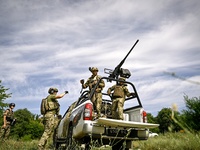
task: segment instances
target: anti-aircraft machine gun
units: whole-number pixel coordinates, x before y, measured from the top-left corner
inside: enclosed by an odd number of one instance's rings
[[[110,69],[105,68],[104,71],[106,74],[110,74],[109,77],[109,78],[118,79],[119,76],[125,78],[129,78],[131,75],[130,71],[127,69],[125,69],[121,68],[126,59],[129,55],[133,49],[139,41],[140,40],[137,40],[130,50],[125,57],[117,66],[118,67],[115,67],[114,71]]]
[[[112,82],[113,78],[114,80],[118,80],[118,78],[119,76],[125,78],[129,78],[131,75],[130,71],[127,69],[125,69],[121,68],[124,63],[126,59],[132,51],[133,49],[139,41],[138,39],[129,51],[123,60],[115,67],[114,71],[110,69],[105,68],[104,71],[104,73],[109,74],[108,78],[110,79],[106,79],[111,82]],[[95,89],[94,87],[90,95],[93,95],[94,91],[96,88],[98,84],[96,84]],[[80,93],[82,93],[83,92],[83,88],[82,87]],[[84,79],[82,79],[81,82],[84,83]],[[91,67],[89,67],[89,69],[92,73],[91,68]],[[105,77],[104,78],[105,80]]]

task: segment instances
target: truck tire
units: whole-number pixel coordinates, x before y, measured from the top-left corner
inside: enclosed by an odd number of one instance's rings
[[[91,140],[88,136],[88,138],[85,138],[85,143],[84,141],[85,145],[85,150],[91,150],[91,146],[90,141]]]
[[[60,145],[57,141],[57,133],[55,128],[53,136],[53,144],[56,150],[58,149]]]
[[[67,150],[73,150],[74,149],[73,146],[74,148],[73,144],[73,140],[72,136],[73,132],[73,126],[70,126],[68,129],[68,133],[67,138],[66,142],[67,140],[66,145]]]

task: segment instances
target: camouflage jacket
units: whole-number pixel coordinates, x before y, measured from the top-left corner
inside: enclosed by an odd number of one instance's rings
[[[60,103],[59,105],[57,98],[56,100],[55,95],[51,95],[51,94],[47,97],[48,111],[49,111],[53,112],[58,115],[60,110]]]
[[[94,88],[96,84],[101,78],[101,76],[97,75],[98,76],[93,76],[93,75],[89,78],[88,79],[85,84],[82,85],[83,88],[85,88],[89,87],[90,92],[92,89],[93,88]],[[96,92],[101,92],[105,86],[105,84],[103,80],[101,80],[96,90]]]
[[[131,96],[131,94],[126,86],[122,85],[114,85],[108,89],[107,93],[110,95],[113,90],[115,92],[112,93],[112,97],[115,98],[125,98],[126,96],[129,97]]]

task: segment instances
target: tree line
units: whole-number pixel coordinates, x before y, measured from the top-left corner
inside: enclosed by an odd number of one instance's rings
[[[147,115],[148,121],[148,123],[156,123],[161,125],[157,128],[151,130],[154,132],[160,133],[173,132],[193,132],[200,131],[200,96],[199,98],[195,97],[190,98],[186,95],[182,98],[184,98],[185,105],[185,109],[180,112],[177,111],[176,105],[173,105],[172,108],[163,108],[159,111],[157,116],[155,118],[152,114],[148,113]],[[23,108],[25,109],[19,109],[15,111],[16,124],[12,127],[10,136],[14,139],[19,140],[25,140],[39,139],[43,133],[44,129],[43,123],[42,122],[42,118],[39,117],[39,115],[31,113],[27,108]],[[0,79],[0,126],[3,125],[3,113],[6,108],[9,104],[4,101],[8,98],[11,97],[12,93],[6,93],[9,89],[10,88],[5,88],[2,84]]]
[[[147,114],[148,122],[151,123],[157,123],[161,125],[156,129],[153,129],[153,131],[161,133],[172,132],[187,132],[194,133],[198,131],[200,131],[200,97],[194,97],[190,98],[186,95],[184,96],[185,108],[181,112],[177,111],[177,106],[175,105],[172,106],[172,108],[163,108],[159,111],[157,116],[155,117],[154,118],[151,114]]]

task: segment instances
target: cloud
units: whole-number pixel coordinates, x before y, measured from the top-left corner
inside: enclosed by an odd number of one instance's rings
[[[17,103],[18,108],[26,107],[35,113],[39,113],[39,108],[40,100],[47,95],[48,88],[53,86],[58,88],[60,92],[69,90],[70,94],[60,101],[62,113],[70,103],[77,99],[80,93],[80,87],[79,80],[88,78],[91,74],[87,67],[95,66],[99,68],[99,74],[104,76],[104,68],[114,69],[126,55],[137,39],[140,41],[133,50],[125,62],[122,68],[129,68],[132,74],[130,81],[134,82],[142,101],[143,106],[150,112],[154,114],[162,108],[162,106],[170,107],[171,103],[178,103],[181,109],[184,105],[183,97],[184,93],[190,96],[198,96],[200,88],[199,85],[180,80],[164,72],[174,72],[179,76],[190,80],[199,81],[200,48],[199,39],[199,26],[200,28],[199,9],[200,4],[198,0],[188,1],[173,0],[159,2],[154,0],[118,1],[120,0],[104,1],[99,0],[77,1],[11,1],[3,1],[0,6],[0,31],[1,35],[0,40],[0,78],[5,86],[9,87],[14,96],[7,101],[13,101]]]

